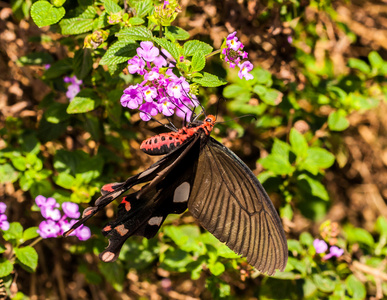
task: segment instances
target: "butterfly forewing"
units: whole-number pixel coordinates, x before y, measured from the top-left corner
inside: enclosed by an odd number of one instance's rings
[[[221,241],[226,243],[233,251],[246,257],[248,262],[254,266],[262,273],[274,274],[276,269],[284,270],[287,260],[287,247],[285,235],[278,215],[262,186],[247,166],[232,152],[211,137],[202,150],[199,159],[198,167],[188,206],[189,210],[200,222],[205,228]]]

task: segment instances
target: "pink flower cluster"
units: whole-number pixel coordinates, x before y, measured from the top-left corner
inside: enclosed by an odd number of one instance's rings
[[[62,203],[62,209],[64,214],[62,217],[59,209],[60,205],[56,201],[55,199],[51,197],[47,198],[40,195],[35,198],[35,202],[40,209],[42,215],[46,220],[41,222],[37,231],[42,238],[49,238],[61,236],[72,227],[80,216],[79,208],[77,204],[70,202],[66,202]],[[89,228],[83,225],[82,225],[71,234],[77,236],[79,240],[86,240],[90,238],[91,232]],[[68,217],[71,220],[67,220]]]
[[[77,79],[77,77],[75,75],[71,77],[65,76],[64,78],[64,82],[67,83],[72,83],[66,88],[68,89],[66,93],[67,98],[71,101],[80,91],[80,85],[84,82],[81,80]]]
[[[315,249],[318,254],[324,253],[328,250],[328,246],[326,242],[324,240],[316,239],[315,239],[313,243],[313,245]],[[323,260],[327,260],[333,257],[339,257],[343,255],[344,251],[344,250],[336,246],[331,246],[330,248],[330,252],[323,257]]]
[[[198,106],[198,102],[195,95],[190,93],[190,86],[184,77],[178,77],[172,71],[173,65],[169,64],[160,52],[158,48],[154,46],[151,41],[140,42],[140,46],[137,50],[137,55],[128,61],[128,69],[130,74],[138,74],[144,77],[144,81],[142,83],[130,86],[125,89],[120,101],[123,106],[132,109],[140,109],[140,118],[145,121],[149,121],[151,117],[160,113],[168,117],[174,114],[189,121],[192,114],[192,108]],[[174,61],[170,54],[163,49],[163,55],[172,61]]]
[[[236,36],[236,31],[227,36],[225,45],[227,46],[222,49],[222,54],[224,57],[224,61],[228,63],[231,68],[235,68],[237,65],[240,69],[238,75],[241,79],[245,78],[247,80],[253,79],[253,75],[248,73],[254,68],[251,62],[246,60],[248,56],[248,53],[242,50],[244,46],[238,39]]]
[[[6,207],[7,207],[5,203],[1,202],[0,203],[0,229],[4,231],[7,231],[9,229],[10,225],[8,221],[7,220],[7,216],[5,215]]]

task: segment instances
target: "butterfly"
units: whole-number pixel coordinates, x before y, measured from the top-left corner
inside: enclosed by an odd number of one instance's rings
[[[283,271],[287,263],[288,253],[286,238],[280,219],[270,199],[262,186],[250,169],[230,150],[210,136],[216,120],[213,115],[207,115],[204,121],[193,121],[187,126],[175,132],[163,133],[145,140],[140,147],[143,151],[151,155],[166,155],[144,171],[127,179],[125,182],[108,184],[102,187],[101,196],[96,201],[94,206],[86,208],[82,217],[64,236],[68,235],[108,204],[136,185],[146,183],[140,190],[123,197],[118,207],[117,218],[102,229],[102,233],[109,238],[109,245],[99,256],[102,261],[111,262],[117,259],[123,244],[129,237],[134,235],[153,238],[169,213],[182,214],[187,208],[206,230],[207,230],[236,253],[246,257],[247,261],[259,271],[271,275],[275,274],[276,269]]]

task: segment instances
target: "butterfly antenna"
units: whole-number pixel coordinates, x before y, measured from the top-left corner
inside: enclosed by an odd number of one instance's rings
[[[146,112],[141,110],[138,110],[141,112],[147,115],[154,121],[158,123],[164,127],[165,127],[170,130],[173,131],[178,131],[174,124],[168,120],[170,124],[171,125],[161,123],[161,122],[154,118],[153,116]]]
[[[216,121],[218,116],[219,108],[220,103],[222,100],[226,102],[226,99],[222,97],[220,97],[217,103],[215,118],[215,122]]]
[[[246,117],[251,117],[255,119],[255,120],[259,119],[254,115],[250,114],[245,114],[247,115],[241,115],[243,116],[233,118],[229,120],[220,122],[216,122],[216,124],[220,124],[235,120],[240,119]]]

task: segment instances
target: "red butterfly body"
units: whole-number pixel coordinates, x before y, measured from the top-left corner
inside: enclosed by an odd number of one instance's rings
[[[101,188],[102,196],[97,199],[94,206],[86,209],[82,218],[64,235],[66,236],[115,199],[138,184],[147,183],[138,191],[125,196],[118,208],[117,219],[109,223],[102,231],[105,236],[109,236],[109,245],[100,255],[101,260],[108,262],[116,260],[123,244],[129,236],[136,235],[151,238],[156,234],[169,213],[183,213],[187,208],[196,219],[211,233],[235,252],[247,258],[248,262],[263,273],[274,274],[276,269],[285,270],[288,254],[286,239],[281,222],[275,209],[264,189],[250,169],[230,150],[212,138],[210,134],[215,124],[215,116],[208,115],[203,122],[195,121],[175,132],[161,134],[145,140],[140,146],[143,151],[152,155],[166,154],[164,157],[144,171],[129,178],[125,182],[108,184]]]

